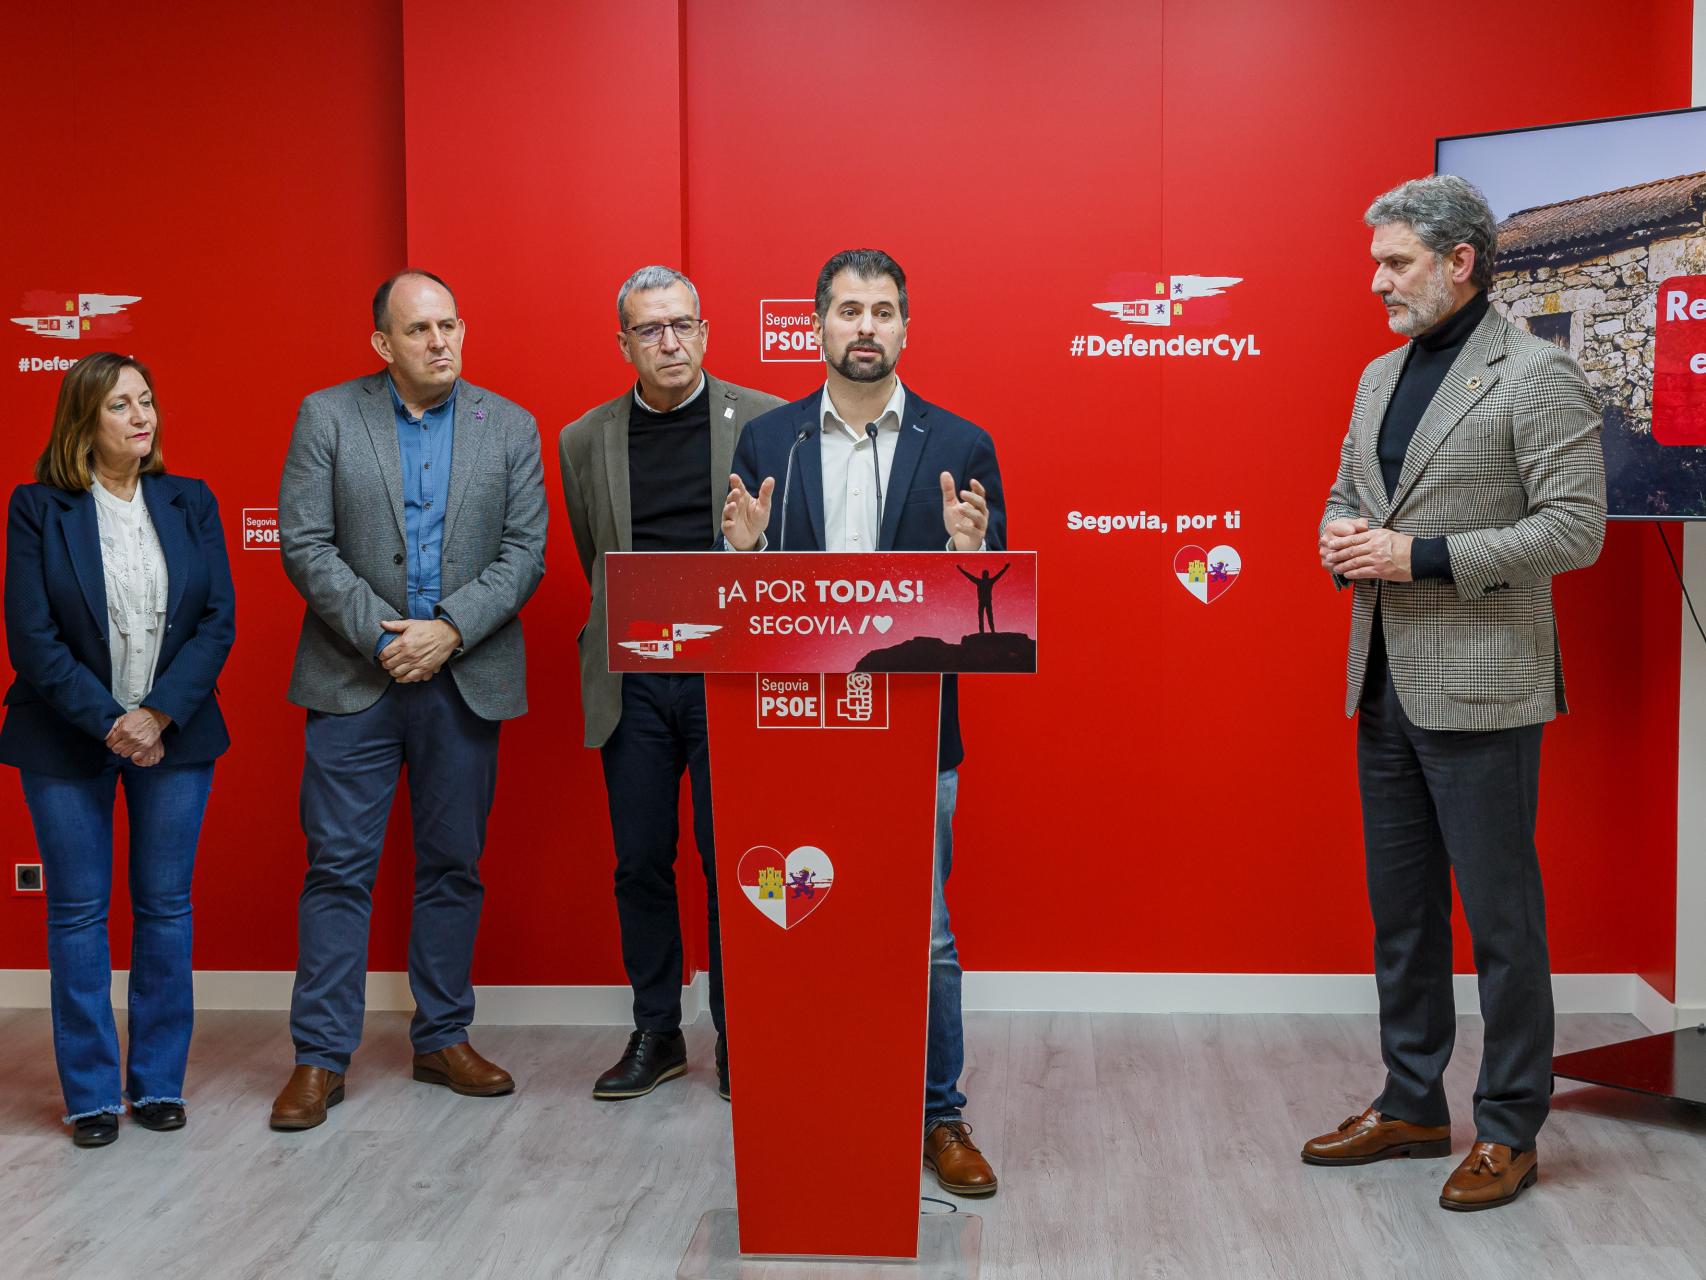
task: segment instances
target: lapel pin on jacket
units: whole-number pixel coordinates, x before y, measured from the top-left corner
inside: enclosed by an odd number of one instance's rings
[[[476,421],[483,421],[486,415],[484,409],[476,409],[473,416]]]
[[[1472,392],[1478,390],[1482,384],[1482,379],[1478,376],[1472,376],[1467,381],[1465,385],[1467,390]]]

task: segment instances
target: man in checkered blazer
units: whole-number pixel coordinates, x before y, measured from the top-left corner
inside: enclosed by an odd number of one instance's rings
[[[1358,765],[1386,1078],[1382,1092],[1364,1112],[1305,1145],[1303,1160],[1327,1166],[1450,1153],[1449,1111],[1441,1080],[1453,1045],[1451,886],[1454,874],[1472,937],[1486,1034],[1475,1108],[1476,1141],[1439,1195],[1445,1209],[1485,1209],[1512,1202],[1537,1176],[1536,1137],[1548,1111],[1553,1017],[1541,876],[1534,841],[1543,724],[1567,709],[1551,590],[1553,575],[1593,563],[1603,542],[1606,507],[1599,404],[1570,355],[1507,321],[1488,301],[1497,223],[1479,190],[1455,176],[1436,176],[1405,183],[1377,199],[1364,217],[1373,230],[1374,284],[1393,330],[1411,340],[1364,369],[1319,533],[1320,558],[1338,586],[1353,586],[1346,713],[1358,714]]]

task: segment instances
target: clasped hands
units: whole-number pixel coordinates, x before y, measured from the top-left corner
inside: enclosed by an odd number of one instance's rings
[[[127,712],[116,720],[106,736],[105,743],[113,753],[121,756],[142,767],[153,766],[163,758],[164,748],[161,735],[165,727],[171,723],[171,716],[152,708],[144,707]]]
[[[765,478],[756,494],[749,492],[738,474],[730,474],[729,491],[722,513],[721,527],[726,542],[736,550],[747,551],[755,548],[768,525],[775,482],[773,477]],[[979,481],[971,479],[969,490],[956,490],[951,473],[944,471],[939,476],[943,507],[943,524],[957,552],[977,551],[984,543],[988,525],[988,505],[986,491]]]
[[[1411,562],[1412,536],[1383,528],[1370,528],[1365,518],[1331,520],[1323,529],[1318,541],[1322,566],[1346,580],[1365,580],[1378,579],[1397,582],[1412,581]]]
[[[396,635],[379,653],[379,661],[390,676],[400,684],[430,680],[463,642],[459,631],[445,619],[387,619],[380,623],[383,629]]]

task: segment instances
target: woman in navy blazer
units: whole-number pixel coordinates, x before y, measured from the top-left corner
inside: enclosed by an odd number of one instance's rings
[[[145,367],[129,357],[97,352],[79,360],[62,382],[49,443],[35,465],[37,483],[17,486],[10,501],[4,591],[7,645],[17,678],[5,696],[0,761],[18,767],[44,867],[55,1052],[74,1142],[94,1147],[113,1142],[127,1095],[133,1119],[151,1129],[176,1129],[185,1123],[183,1080],[193,1019],[190,892],[194,858],[216,758],[230,745],[214,685],[234,640],[234,594],[216,501],[204,482],[166,474],[151,379]],[[107,922],[113,870],[113,803],[121,780],[126,791],[133,940],[129,986],[129,1052],[123,1076],[111,999]]]

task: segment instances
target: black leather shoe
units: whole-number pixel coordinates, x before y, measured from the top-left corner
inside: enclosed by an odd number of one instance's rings
[[[595,1081],[593,1097],[602,1100],[621,1100],[639,1097],[649,1093],[661,1082],[682,1075],[686,1069],[685,1041],[679,1030],[671,1033],[637,1030],[631,1034],[626,1050],[618,1062]]]
[[[98,1147],[108,1145],[115,1141],[118,1134],[118,1117],[110,1112],[81,1117],[74,1122],[72,1136],[73,1143],[79,1147]]]
[[[186,1109],[180,1104],[169,1102],[154,1102],[131,1106],[131,1114],[133,1121],[153,1131],[166,1131],[182,1129],[186,1124]]]
[[[718,1079],[718,1093],[723,1100],[727,1101],[731,1099],[726,1038],[719,1033],[715,1048],[715,1062]]]

